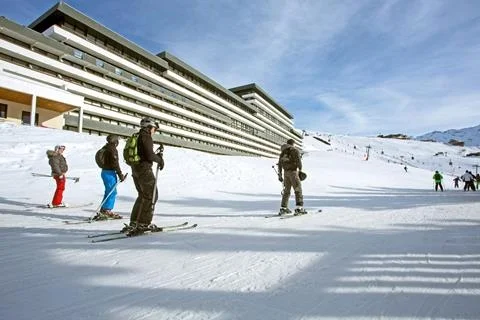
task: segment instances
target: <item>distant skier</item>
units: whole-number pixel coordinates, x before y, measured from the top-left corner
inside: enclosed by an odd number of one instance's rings
[[[96,216],[93,218],[94,220],[117,219],[123,218],[118,214],[112,212],[115,202],[117,193],[116,188],[117,182],[117,174],[119,180],[123,181],[125,178],[121,170],[119,163],[117,147],[119,143],[119,136],[111,134],[106,137],[107,144],[98,151],[95,158],[97,163],[102,169],[101,176],[105,189],[104,193],[103,204]]]
[[[478,173],[477,173],[475,178],[476,180],[476,187],[477,191],[479,189],[480,179],[480,174]]]
[[[466,170],[466,171],[461,177],[461,179],[464,183],[464,191],[469,191],[471,188],[474,192],[475,191],[475,187],[474,183],[475,177],[469,172],[471,171]]]
[[[56,189],[52,201],[51,206],[53,207],[66,206],[63,202],[63,193],[65,189],[66,179],[65,175],[68,170],[68,166],[65,158],[63,155],[64,149],[65,151],[65,146],[61,145],[56,145],[53,150],[47,150],[47,156],[49,160],[49,164],[51,168],[51,174],[56,182]]]
[[[454,183],[454,188],[459,188],[459,181],[460,179],[457,175],[457,177],[453,179]]]
[[[302,163],[300,154],[298,149],[294,147],[295,143],[293,139],[289,139],[286,144],[282,145],[278,163],[278,178],[280,182],[283,182],[284,186],[282,194],[281,207],[279,211],[279,215],[283,215],[292,212],[288,209],[288,205],[291,189],[293,187],[295,196],[296,208],[294,213],[298,215],[307,213],[303,207],[304,203],[303,198],[301,182],[299,174],[303,175],[302,171]]]
[[[406,172],[408,172],[408,170],[407,166],[404,166],[405,173]]]
[[[442,184],[443,176],[437,171],[435,171],[435,174],[433,176],[434,182],[435,180],[435,191],[438,191],[438,187],[443,193],[443,188]]]

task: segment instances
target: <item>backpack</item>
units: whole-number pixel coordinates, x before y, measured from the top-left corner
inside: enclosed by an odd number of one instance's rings
[[[105,167],[105,157],[106,147],[104,146],[96,152],[95,157],[96,164],[97,164],[99,168],[104,169]]]
[[[138,133],[135,133],[127,139],[126,142],[125,146],[123,150],[123,156],[126,163],[130,166],[137,164],[140,162],[140,157],[138,154],[137,144],[138,140]]]
[[[288,148],[283,151],[282,152],[280,156],[280,163],[283,169],[288,170],[296,170],[298,167],[297,158],[294,153],[296,151],[292,148]]]

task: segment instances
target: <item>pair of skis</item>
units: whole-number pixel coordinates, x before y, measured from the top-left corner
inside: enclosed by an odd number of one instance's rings
[[[119,231],[97,234],[87,236],[90,238],[92,243],[104,242],[122,239],[131,238],[139,236],[152,234],[157,233],[161,233],[193,229],[197,227],[197,224],[189,224],[188,222],[184,222],[184,223],[176,225],[159,226],[157,229],[147,230],[141,233],[128,235],[129,234]]]
[[[300,217],[311,213],[307,212],[299,214],[294,214],[294,212],[293,212],[286,214],[281,215],[277,214],[273,215],[266,215],[265,218],[274,218],[285,219],[289,219],[297,217]],[[322,212],[322,209],[319,209],[315,212],[319,213]]]
[[[100,212],[104,204],[116,188],[118,185],[120,183],[126,179],[128,175],[128,173],[127,172],[124,176],[123,180],[117,180],[116,184],[113,187],[110,191],[103,199],[100,204],[97,208],[94,215],[93,215],[86,219],[81,220],[69,221],[63,221],[64,223],[69,224],[74,224],[91,223],[97,221],[101,221],[116,220],[121,219],[121,217],[117,218],[111,218],[99,220],[94,219]]]

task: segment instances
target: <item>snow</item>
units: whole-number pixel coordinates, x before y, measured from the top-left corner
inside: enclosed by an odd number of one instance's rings
[[[461,129],[452,129],[441,132],[442,131],[435,131],[424,134],[415,138],[415,139],[420,140],[432,140],[440,142],[447,143],[451,140],[463,141],[466,146],[480,146],[480,125]]]
[[[130,178],[119,186],[115,210],[126,219],[88,224],[67,225],[61,221],[85,218],[94,214],[103,194],[103,186],[94,159],[95,151],[103,145],[105,138],[52,129],[26,127],[3,123],[0,127],[0,226],[0,319],[265,319],[480,319],[480,275],[480,193],[453,189],[453,177],[475,167],[479,160],[463,157],[467,153],[480,151],[473,147],[460,148],[437,143],[311,133],[305,139],[304,171],[309,175],[303,184],[306,207],[312,214],[285,220],[263,217],[278,211],[281,187],[272,168],[276,159],[222,156],[166,146],[165,151],[165,169],[159,174],[159,197],[153,221],[160,226],[187,221],[200,224],[196,229],[101,243],[90,243],[87,235],[120,229],[127,220],[137,194]],[[71,204],[92,204],[83,208],[47,209],[40,207],[52,199],[54,179],[31,176],[31,172],[50,173],[45,151],[64,143],[70,176],[80,176],[79,183],[67,182],[65,201]],[[434,192],[432,176],[435,169],[444,173],[445,192]],[[330,139],[330,146],[315,140],[313,136]],[[371,146],[369,160],[365,161],[366,146]]]

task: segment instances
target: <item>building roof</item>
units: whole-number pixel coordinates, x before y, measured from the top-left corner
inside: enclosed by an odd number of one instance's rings
[[[293,119],[293,115],[288,112],[283,106],[278,103],[258,85],[254,83],[250,83],[252,84],[247,84],[245,85],[232,88],[230,88],[230,91],[234,92],[236,94],[240,95],[242,94],[254,92],[258,94],[267,101],[275,107],[290,119]]]
[[[160,58],[149,52],[122,36],[97,22],[62,1],[61,1],[48,10],[42,15],[30,24],[28,27],[39,32],[43,32],[58,21],[62,21],[64,17],[68,17],[78,23],[82,24],[100,34],[101,34],[133,52],[146,58],[160,67],[165,70],[168,69],[168,63]]]

